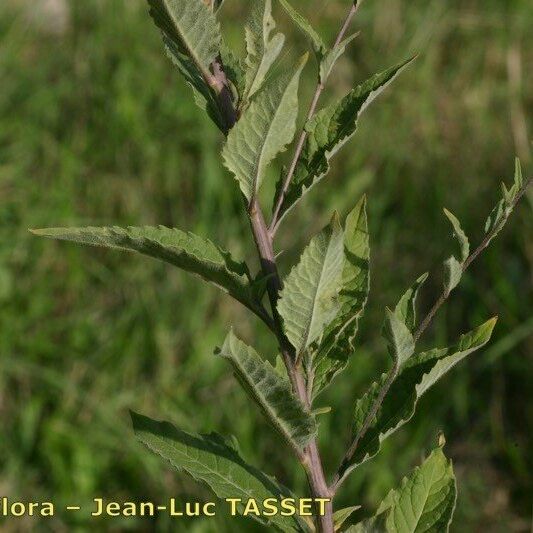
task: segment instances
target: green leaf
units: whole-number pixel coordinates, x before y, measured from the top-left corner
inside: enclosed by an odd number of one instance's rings
[[[352,506],[336,511],[333,516],[334,522],[334,531],[338,531],[348,518],[356,511],[362,507],[360,506]]]
[[[408,477],[403,480],[399,488],[390,492],[378,508],[377,515],[382,514],[386,532],[403,533],[440,533],[448,531],[455,508],[457,495],[456,482],[451,462],[445,456],[441,448],[436,448],[421,466],[416,468]]]
[[[288,380],[281,377],[268,361],[262,360],[255,351],[237,338],[234,334],[230,332],[218,354],[230,362],[237,378],[249,396],[259,407],[273,427],[277,430],[294,449],[302,450],[316,434],[317,428],[314,418],[307,412],[302,404],[293,394]]]
[[[428,273],[425,273],[417,279],[415,283],[405,292],[397,305],[395,309],[395,313],[412,333],[416,326],[416,303],[419,290],[428,278]]]
[[[360,34],[357,32],[344,39],[336,46],[330,50],[325,54],[320,62],[319,74],[320,83],[325,84],[330,75],[333,68],[337,61],[346,51],[346,47]]]
[[[305,126],[308,136],[292,182],[284,199],[280,213],[280,219],[284,217],[307,192],[323,178],[328,174],[330,168],[329,161],[350,139],[356,131],[359,117],[366,109],[394,80],[414,59],[414,57],[398,65],[372,77],[368,80],[354,89],[337,103],[329,106],[318,112]]]
[[[444,286],[446,294],[449,295],[453,289],[455,289],[459,284],[461,280],[463,273],[463,265],[453,256],[448,259],[444,262],[445,269]]]
[[[246,306],[256,312],[259,305],[254,301],[250,287],[250,275],[247,265],[243,262],[236,262],[230,254],[211,242],[191,233],[159,226],[160,227],[132,227],[124,228],[116,227],[54,228],[33,230],[34,234],[50,238],[101,247],[135,252],[164,261],[196,275],[220,287]]]
[[[245,197],[250,201],[257,193],[263,181],[268,166],[277,155],[284,150],[293,139],[296,128],[296,122],[298,111],[298,88],[300,75],[307,59],[303,58],[292,75],[284,75],[268,84],[253,101],[251,105],[247,108],[234,128],[229,133],[226,144],[223,150],[223,156],[225,165],[235,176]]]
[[[272,15],[272,11],[271,0],[255,0],[251,16],[245,27],[247,55],[246,58],[246,81],[243,101],[248,102],[259,90],[263,84],[271,67],[278,57],[283,47],[285,39],[284,34],[278,33],[271,37],[276,25]]]
[[[343,249],[343,232],[336,212],[329,226],[313,238],[301,257],[299,264],[291,272],[286,279],[278,304],[278,311],[283,320],[285,333],[295,349],[298,358],[321,335],[324,329],[335,317],[339,309],[339,304],[338,294],[341,287],[344,258]]]
[[[414,352],[415,348],[415,342],[412,334],[400,315],[386,308],[386,319],[384,325],[383,332],[384,336],[388,343],[388,350],[390,355],[393,360],[395,365],[401,366],[409,359]]]
[[[305,17],[295,10],[287,0],[279,0],[285,10],[298,28],[306,37],[310,42],[318,62],[319,66],[319,79],[322,84],[325,84],[335,64],[345,51],[347,46],[358,34],[358,32],[344,39],[332,49],[328,49],[320,36]]]
[[[398,374],[368,430],[359,443],[350,466],[346,467],[342,477],[347,476],[353,469],[375,456],[379,451],[382,442],[410,420],[414,415],[418,401],[433,385],[457,364],[470,354],[482,347],[489,341],[497,319],[491,319],[481,326],[462,336],[457,344],[450,348],[436,349],[411,356],[407,362],[400,368]],[[387,377],[385,373],[378,382],[373,383],[365,394],[356,403],[354,421],[354,436],[359,433]]]
[[[454,231],[454,235],[457,239],[459,243],[460,247],[460,260],[463,264],[469,256],[470,252],[470,244],[468,238],[462,228],[460,222],[455,215],[448,210],[444,208],[444,212],[446,216],[450,221],[453,227]]]
[[[520,161],[517,157],[515,160],[515,171],[513,184],[509,190],[502,183],[503,197],[494,208],[488,218],[485,225],[485,234],[490,237],[486,244],[488,246],[492,241],[501,231],[504,227],[514,208],[519,193],[524,185],[524,183]]]
[[[221,41],[220,27],[211,9],[208,8],[202,0],[148,0],[150,7],[150,13],[154,21],[161,31],[166,40],[172,42],[180,53],[189,57],[194,63],[200,72],[208,74],[210,65],[216,57],[219,52]]]
[[[219,53],[221,44],[221,35],[219,25],[212,10],[201,0],[148,0],[150,7],[150,13],[155,23],[161,31],[167,53],[194,91],[196,103],[206,111],[219,128],[224,129],[224,122],[220,113],[214,92],[205,80],[210,76],[210,65]]]
[[[314,385],[313,389],[315,397],[329,385],[336,375],[344,369],[355,349],[354,342],[358,329],[358,324],[367,302],[370,285],[370,274],[369,270],[370,252],[366,204],[364,195],[346,219],[344,234],[344,252],[345,258],[342,276],[342,286],[339,296],[340,309],[335,319],[326,330],[316,351],[314,366]]]
[[[235,102],[239,102],[243,96],[245,89],[245,69],[242,58],[237,57],[223,41],[221,48],[221,57],[225,72],[230,82],[232,83],[235,90],[234,98]]]
[[[167,461],[176,469],[185,471],[195,479],[208,485],[218,498],[240,498],[245,502],[251,498],[261,502],[268,498],[278,499],[290,496],[289,491],[272,478],[245,462],[234,447],[218,434],[203,435],[187,433],[166,422],[159,422],[132,412],[131,414],[134,431],[138,440],[153,452]],[[279,514],[269,518],[252,516],[265,525],[273,525],[283,531],[300,531],[305,530],[296,518],[284,517]],[[243,513],[245,503],[237,506],[239,513]]]
[[[310,42],[318,60],[321,61],[327,51],[327,47],[318,33],[314,29],[306,18],[294,9],[288,0],[279,0],[282,6],[298,28],[306,37]]]

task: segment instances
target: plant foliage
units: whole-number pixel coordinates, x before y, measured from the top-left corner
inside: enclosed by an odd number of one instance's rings
[[[355,135],[362,112],[413,62],[413,57],[363,82],[338,101],[320,108],[317,102],[333,67],[355,35],[344,35],[358,6],[354,3],[333,47],[329,48],[307,20],[286,0],[279,0],[284,11],[308,39],[318,62],[318,88],[286,174],[276,189],[274,215],[269,228],[265,222],[259,194],[272,162],[293,142],[300,110],[298,87],[307,57],[276,75],[272,71],[284,47],[285,37],[275,30],[271,0],[254,0],[245,30],[245,56],[240,58],[222,40],[218,17],[221,0],[148,0],[151,16],[161,32],[168,53],[194,91],[197,100],[225,134],[222,161],[235,178],[248,214],[262,269],[257,273],[210,241],[180,230],[161,227],[56,228],[33,231],[38,235],[66,241],[135,252],[166,262],[216,285],[254,312],[274,334],[281,353],[263,356],[231,332],[216,354],[229,363],[240,385],[305,468],[312,497],[332,498],[348,475],[379,452],[382,442],[396,432],[414,416],[419,399],[457,364],[489,341],[497,319],[492,319],[462,336],[454,346],[420,351],[417,344],[437,312],[472,263],[503,228],[527,186],[517,160],[513,186],[502,186],[502,197],[487,220],[484,238],[474,252],[458,218],[446,209],[459,250],[445,262],[444,291],[420,323],[417,319],[417,298],[429,274],[421,275],[392,309],[386,308],[383,335],[391,361],[389,370],[376,380],[354,403],[350,445],[330,483],[326,480],[317,441],[318,425],[314,417],[331,410],[313,405],[317,397],[347,366],[357,352],[359,322],[368,301],[370,284],[370,247],[366,197],[361,198],[342,224],[336,212],[327,227],[314,236],[291,271],[283,279],[279,272],[274,249],[275,230],[285,215],[328,173],[333,156]],[[219,435],[193,435],[164,423],[132,413],[133,426],[138,439],[175,468],[208,485],[219,498],[263,499],[291,496],[284,486],[244,461],[235,447]],[[323,516],[315,516],[317,530],[327,533],[335,531],[437,532],[448,531],[456,501],[456,486],[451,463],[444,457],[442,441],[425,462],[384,499],[374,516],[358,524],[349,525],[357,505],[334,511],[329,504]],[[281,514],[269,518],[254,516],[263,523],[283,531],[308,531],[316,528],[298,517]],[[267,359],[277,357],[275,368]]]

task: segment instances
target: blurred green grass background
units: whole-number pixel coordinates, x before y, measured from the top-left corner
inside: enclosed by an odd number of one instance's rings
[[[117,500],[212,499],[206,489],[172,471],[134,442],[127,409],[169,420],[188,430],[237,435],[244,455],[297,490],[304,487],[305,478],[247,402],[227,367],[211,354],[231,324],[264,354],[274,356],[275,347],[264,328],[221,294],[174,269],[143,258],[39,240],[28,233],[27,228],[58,225],[157,224],[180,227],[210,237],[253,262],[253,247],[235,183],[220,164],[221,137],[202,114],[165,56],[142,0],[89,0],[69,2],[10,0],[0,3],[0,418],[0,495],[23,500],[51,500],[60,505],[90,503],[95,496]],[[352,401],[388,363],[379,334],[383,312],[422,271],[433,275],[420,303],[425,310],[440,289],[440,264],[454,246],[442,207],[455,211],[474,242],[479,242],[486,217],[498,198],[500,179],[511,179],[514,154],[521,156],[527,176],[531,173],[530,134],[533,99],[533,8],[529,0],[366,1],[354,25],[362,32],[336,70],[322,102],[340,96],[365,77],[417,51],[421,57],[364,117],[354,142],[337,157],[332,174],[284,224],[279,244],[285,272],[311,234],[326,222],[334,207],[346,214],[364,191],[369,195],[373,277],[370,305],[362,323],[359,354],[321,402],[335,410],[321,418],[321,440],[329,472],[345,449]],[[452,373],[421,403],[416,420],[387,443],[381,456],[355,473],[337,502],[339,506],[361,504],[370,510],[420,459],[442,428],[457,472],[460,492],[453,532],[520,532],[531,528],[532,476],[532,285],[533,237],[530,198],[524,201],[502,235],[471,270],[422,343],[441,346],[495,314],[500,317],[492,345]],[[252,523],[223,520],[173,523],[167,518],[93,523],[86,514],[60,514],[50,519],[8,519],[0,523],[3,531],[83,531],[87,530],[200,531],[256,530]],[[293,1],[331,41],[347,8],[348,0]],[[241,44],[245,1],[228,0],[222,12],[228,41]],[[290,36],[286,63],[306,46],[278,8],[277,19]],[[310,68],[302,96],[310,93],[314,79]]]

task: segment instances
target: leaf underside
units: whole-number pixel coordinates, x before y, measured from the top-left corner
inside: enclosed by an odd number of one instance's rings
[[[208,485],[218,498],[241,498],[244,502],[237,505],[238,512],[243,514],[245,502],[251,498],[261,502],[267,498],[274,498],[278,499],[290,496],[289,491],[272,478],[245,462],[234,447],[229,445],[224,438],[215,433],[207,435],[191,434],[181,430],[166,422],[159,422],[132,412],[131,414],[134,431],[138,440],[153,452],[167,461],[176,469],[185,471],[195,479]],[[284,517],[279,514],[271,518],[252,516],[265,525],[271,524],[283,531],[300,531],[304,529],[297,518]]]
[[[167,54],[186,80],[193,90],[196,103],[205,110],[220,129],[224,130],[224,122],[217,103],[216,96],[205,80],[210,74],[210,66],[219,53],[222,39],[219,24],[212,10],[201,0],[148,0],[151,15],[156,25],[160,29]]]
[[[269,422],[287,441],[295,450],[302,450],[316,434],[317,430],[315,420],[304,408],[302,404],[294,395],[288,380],[283,377],[272,367],[268,361],[262,360],[256,352],[237,338],[231,331],[218,354],[230,362],[237,378],[249,396],[259,407]]]
[[[184,270],[199,276],[206,281],[216,285],[255,312],[258,307],[252,296],[249,282],[250,276],[248,268],[245,263],[233,260],[230,254],[209,241],[191,233],[159,226],[160,227],[130,227],[126,228],[114,227],[56,228],[33,230],[35,234],[46,237],[89,245],[135,252],[164,261]]]

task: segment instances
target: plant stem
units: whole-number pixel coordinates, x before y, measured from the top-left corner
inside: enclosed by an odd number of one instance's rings
[[[334,495],[344,480],[343,475],[351,460],[357,450],[359,443],[366,434],[377,413],[383,402],[385,397],[397,376],[399,371],[398,364],[395,362],[389,373],[360,430],[354,438],[345,455],[330,486],[330,491]],[[476,249],[472,252],[464,262],[462,268],[463,274],[470,266],[481,254],[486,249],[490,243],[503,228],[509,215],[501,219],[499,224],[492,229],[483,239]],[[444,290],[437,299],[413,335],[416,343],[432,322],[435,316],[450,295],[450,291]],[[532,182],[533,178],[529,178],[517,193],[510,207],[509,213],[514,209]]]
[[[256,199],[252,199],[249,208],[249,215],[255,243],[258,251],[263,272],[268,277],[267,288],[276,327],[276,335],[278,339],[283,359],[295,394],[306,407],[310,410],[310,399],[308,395],[304,376],[301,368],[296,368],[294,351],[283,332],[281,320],[277,311],[277,303],[281,286],[281,282],[277,268],[273,248],[272,239],[268,231],[262,211]],[[299,458],[306,471],[309,485],[314,498],[331,498],[324,473],[321,459],[316,439],[312,439],[305,451],[303,456]],[[324,515],[316,517],[319,530],[323,533],[333,533],[333,514],[331,501],[326,506]]]
[[[301,369],[296,368],[294,351],[284,335],[281,320],[277,311],[277,302],[281,288],[281,283],[274,255],[272,237],[269,233],[261,207],[255,197],[248,206],[248,214],[254,239],[258,252],[263,273],[267,279],[267,288],[273,316],[272,329],[278,340],[286,369],[295,394],[309,410],[310,404],[304,376]],[[316,440],[312,439],[306,449],[297,455],[306,472],[311,492],[314,498],[330,498],[329,493]],[[333,533],[333,513],[332,504],[330,501],[325,507],[325,514],[317,517],[318,530],[322,533]],[[227,124],[235,123],[237,119],[237,113],[231,100],[226,98],[224,91],[219,91],[220,110],[225,115]],[[223,67],[220,61],[218,65],[223,73]],[[214,65],[212,69],[216,72],[218,67]],[[219,74],[219,80],[223,77]]]
[[[293,157],[274,209],[271,223],[269,227],[269,233],[273,239],[279,227],[281,211],[286,194],[293,178],[307,138],[308,134],[304,127],[297,143]],[[337,46],[343,39],[348,29],[353,18],[358,10],[362,0],[356,0],[352,5],[350,10],[336,38],[333,48]],[[315,114],[319,99],[325,87],[325,80],[321,80],[319,75],[319,81],[308,112],[305,123],[307,123]]]
[[[270,229],[267,227],[263,213],[257,199],[253,198],[248,206],[248,213],[253,236],[258,252],[263,273],[267,279],[267,288],[273,316],[273,330],[276,335],[291,384],[296,395],[307,409],[311,409],[311,400],[305,380],[302,367],[296,365],[294,350],[284,334],[281,319],[277,311],[277,303],[282,286],[273,249],[273,239],[276,232],[283,200],[293,177],[308,134],[304,129],[299,139],[291,165],[276,205]],[[325,478],[322,462],[316,439],[313,438],[299,458],[306,471],[309,485],[313,497],[330,499],[332,496]],[[222,62],[219,56],[212,64],[213,75],[209,83],[217,93],[219,101],[219,108],[224,118],[227,131],[237,122],[238,114],[233,104]],[[316,517],[318,531],[322,533],[334,533],[332,501],[325,505],[325,514]],[[341,42],[361,2],[355,0],[352,5],[335,42],[335,46]],[[311,103],[307,118],[308,120],[314,116],[320,96],[324,89],[324,80],[320,80]]]

